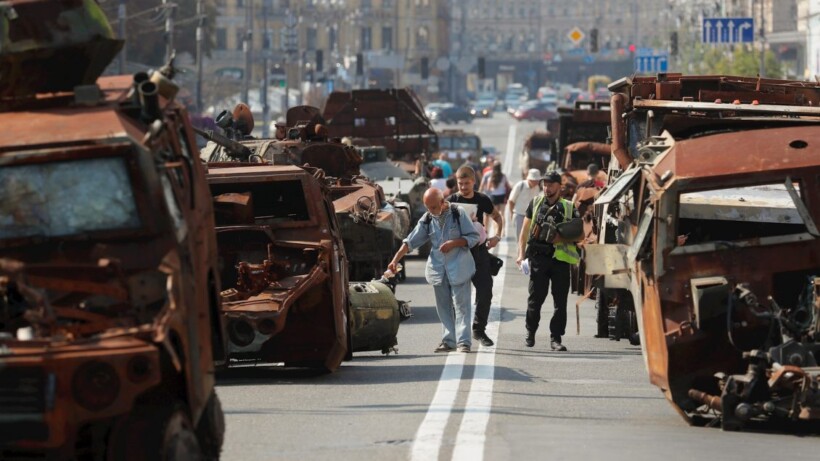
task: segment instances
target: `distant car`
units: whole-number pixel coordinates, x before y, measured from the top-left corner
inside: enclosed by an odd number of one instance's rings
[[[425,114],[427,117],[432,119],[433,115],[431,114],[436,113],[442,109],[442,108],[454,106],[452,103],[428,103],[424,108]]]
[[[555,106],[546,104],[539,102],[527,103],[519,107],[512,115],[517,121],[528,120],[534,120],[545,121],[551,119],[557,118],[557,111],[555,110]]]
[[[470,111],[470,113],[473,117],[477,117],[488,118],[492,117],[495,107],[495,100],[478,100],[473,106]]]
[[[437,111],[433,111],[430,116],[431,120],[435,123],[452,123],[454,124],[462,121],[466,123],[472,123],[473,117],[469,111],[461,107],[452,105],[447,107],[444,107]]]

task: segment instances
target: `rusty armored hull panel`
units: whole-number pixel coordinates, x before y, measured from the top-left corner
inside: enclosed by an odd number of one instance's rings
[[[332,207],[322,181],[304,169],[291,166],[255,165],[209,169],[208,179],[215,202],[221,275],[223,282],[222,311],[229,337],[228,354],[235,359],[250,359],[336,369],[348,353],[347,296],[345,290],[348,280],[345,251],[341,245],[338,225],[328,212]]]
[[[651,381],[659,387],[682,416],[694,423],[717,416],[723,429],[734,430],[766,421],[815,422],[820,418],[820,300],[820,248],[817,224],[820,220],[820,153],[809,146],[820,145],[820,112],[816,107],[820,86],[808,83],[718,76],[689,78],[676,75],[622,82],[613,85],[613,155],[628,167],[603,193],[595,204],[609,209],[607,222],[619,221],[614,244],[602,241],[588,250],[599,257],[587,271],[605,276],[605,285],[630,290],[640,325],[641,343]],[[658,99],[643,100],[652,85]],[[628,129],[640,122],[642,130]],[[725,104],[726,97],[739,97]]]
[[[348,283],[347,251],[343,235],[322,170],[289,166],[227,164],[209,168],[209,179],[216,209],[221,275],[223,281],[222,312],[228,329],[229,353],[235,360],[259,360],[334,370],[353,352],[368,350],[390,351],[395,346],[399,314],[399,303],[390,289],[376,282]]]
[[[0,113],[0,119],[15,130],[0,135],[0,400],[0,458],[41,455],[72,460],[80,449],[91,449],[95,456],[117,459],[127,447],[151,459],[169,447],[150,443],[151,435],[141,428],[150,423],[161,427],[168,418],[188,418],[189,428],[204,425],[199,447],[211,456],[218,455],[222,440],[221,411],[213,389],[214,360],[223,360],[217,298],[216,244],[210,195],[185,111],[171,100],[160,99],[149,115],[126,94],[133,89],[131,76],[99,79],[99,97],[90,105],[73,105],[73,95],[39,95],[32,105]],[[88,431],[103,434],[89,446]]]
[[[280,141],[260,140],[243,140],[239,142],[251,150],[253,158],[265,163],[277,165],[308,165],[322,170],[323,180],[329,188],[347,250],[350,280],[368,281],[379,276],[384,270],[403,239],[409,232],[411,211],[409,206],[393,199],[388,201],[381,187],[360,175],[361,156],[355,147],[335,142],[316,136],[317,118],[312,108],[302,106],[289,110],[289,120],[299,124],[288,132],[295,138]],[[202,157],[210,162],[227,162],[233,160],[224,146],[211,143],[202,152]]]
[[[384,146],[393,160],[405,162],[413,166],[423,153],[431,153],[436,140],[436,132],[416,95],[409,89],[393,89],[383,90],[374,89],[370,90],[355,90],[351,92],[332,92],[322,113],[327,123],[329,137],[341,138],[346,137],[367,139],[370,144]]]

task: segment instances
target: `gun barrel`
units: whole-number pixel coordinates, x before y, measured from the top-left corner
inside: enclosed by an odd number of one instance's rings
[[[205,130],[193,127],[194,131],[202,136],[207,140],[215,142],[226,149],[228,156],[244,161],[248,160],[252,154],[252,151],[247,147],[238,142],[211,130]]]

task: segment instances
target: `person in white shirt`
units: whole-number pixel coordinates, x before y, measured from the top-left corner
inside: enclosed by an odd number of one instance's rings
[[[539,182],[542,175],[538,169],[530,169],[525,180],[521,180],[513,186],[508,201],[508,211],[510,219],[514,219],[516,230],[516,235],[520,235],[521,229],[528,205],[532,202],[532,199],[540,193]]]

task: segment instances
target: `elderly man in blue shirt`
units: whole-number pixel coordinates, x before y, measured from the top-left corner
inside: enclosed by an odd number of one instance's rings
[[[469,250],[479,242],[479,234],[474,227],[469,216],[463,208],[445,201],[442,192],[435,188],[430,188],[424,193],[423,202],[428,211],[418,222],[416,226],[404,241],[387,268],[397,273],[397,264],[407,253],[422,246],[429,240],[433,244],[426,266],[425,275],[428,282],[434,289],[437,312],[443,327],[443,337],[441,343],[434,352],[470,352],[471,342],[471,279],[475,272],[475,265],[473,257]]]

